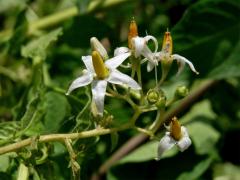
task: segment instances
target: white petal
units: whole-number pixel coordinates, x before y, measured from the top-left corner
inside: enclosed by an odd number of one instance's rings
[[[191,144],[191,139],[188,137],[183,137],[177,142],[177,146],[178,146],[180,151],[182,152],[188,148]]]
[[[92,62],[92,56],[82,56],[82,60],[84,63],[88,71],[92,72],[90,73],[95,73]]]
[[[131,54],[130,52],[122,54],[121,54],[110,59],[105,62],[105,65],[110,69],[115,69],[125,61]]]
[[[154,69],[155,64],[149,61],[148,60],[147,69],[148,72],[152,71],[153,67]]]
[[[137,37],[132,38],[132,42],[134,50],[135,50],[134,53],[136,54],[134,54],[136,58],[140,56],[143,49],[146,44],[146,42],[144,38],[140,37],[137,36]]]
[[[96,106],[97,110],[99,114],[100,115],[102,116],[103,115],[104,107],[104,101],[106,90],[107,85],[107,81],[105,80],[94,80],[92,84],[92,92],[93,100]]]
[[[119,56],[117,55],[123,54],[129,52],[129,48],[125,47],[118,47],[120,48],[116,48],[114,51],[114,56]]]
[[[137,82],[127,75],[124,74],[117,70],[112,70],[114,71],[110,72],[109,79],[108,77],[107,81],[114,84],[125,85],[126,85],[133,89],[140,90],[141,88],[138,84]]]
[[[160,140],[160,141],[158,145],[158,149],[157,156],[156,160],[160,160],[164,152],[172,148],[176,143],[176,142],[172,137],[167,134]]]
[[[149,40],[153,40],[155,46],[154,51],[154,53],[156,53],[158,49],[158,43],[157,39],[153,36],[149,35],[145,36],[144,38],[147,43]]]
[[[177,146],[179,147],[180,151],[183,151],[187,149],[191,144],[191,139],[189,137],[187,130],[184,126],[181,126],[181,130],[182,134],[183,137],[177,142]]]
[[[154,58],[158,61],[161,61],[163,59],[164,55],[165,54],[161,51],[159,52],[157,52],[153,54]]]
[[[88,72],[86,72],[86,73],[74,80],[70,86],[66,94],[67,95],[68,95],[75,89],[80,87],[85,86],[91,83],[93,79],[93,76]]]
[[[197,74],[199,74],[199,72],[197,72],[193,64],[188,60],[184,57],[177,54],[173,54],[175,55],[172,55],[173,59],[177,60],[179,63],[187,63],[192,71],[196,73]]]

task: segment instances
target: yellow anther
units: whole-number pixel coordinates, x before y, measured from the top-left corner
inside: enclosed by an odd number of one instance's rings
[[[181,126],[177,118],[175,117],[173,117],[171,121],[170,128],[170,134],[174,139],[178,141],[179,140],[181,139],[182,135],[181,130]]]
[[[93,65],[96,75],[98,79],[105,79],[109,74],[108,70],[105,65],[101,56],[99,53],[100,52],[94,51],[92,51],[92,59]]]
[[[132,38],[133,38],[137,36],[138,36],[138,30],[136,22],[134,19],[134,17],[130,23],[128,37],[128,46],[131,50],[132,48]]]
[[[173,46],[172,39],[170,32],[167,30],[164,35],[162,47],[162,51],[169,54],[170,56],[172,53]]]

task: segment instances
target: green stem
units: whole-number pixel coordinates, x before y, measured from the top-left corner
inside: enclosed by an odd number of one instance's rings
[[[130,123],[128,123],[116,128],[100,129],[96,129],[82,132],[78,133],[60,134],[56,134],[44,135],[40,136],[38,141],[39,143],[57,141],[63,141],[66,139],[80,139],[92,137],[97,136],[104,135],[119,131],[122,131],[130,128],[134,126]],[[21,141],[8,145],[1,147],[0,148],[0,155],[9,152],[16,151],[21,148],[25,147],[31,144],[33,139],[32,138],[28,138],[26,139]]]

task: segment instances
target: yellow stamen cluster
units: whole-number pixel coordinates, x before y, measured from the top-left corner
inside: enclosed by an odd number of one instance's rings
[[[174,139],[178,141],[179,140],[181,139],[182,135],[181,130],[181,126],[177,118],[175,117],[173,117],[171,121],[170,128],[170,134]]]
[[[93,65],[96,75],[98,79],[105,79],[109,74],[109,72],[105,65],[101,56],[98,51],[92,51],[92,59]]]
[[[170,56],[172,54],[173,46],[172,39],[171,35],[169,31],[166,31],[164,35],[162,47],[162,51],[169,54]]]
[[[128,46],[131,50],[133,48],[132,45],[132,38],[136,37],[137,35],[138,37],[138,30],[137,25],[135,20],[133,19],[130,23],[128,37]]]

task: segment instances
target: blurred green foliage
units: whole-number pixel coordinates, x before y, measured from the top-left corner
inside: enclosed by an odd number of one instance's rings
[[[156,149],[158,141],[154,140],[146,143],[127,155],[108,171],[105,179],[179,179],[183,180],[198,179],[240,179],[240,91],[240,0],[178,0],[144,0],[136,1],[128,0],[120,1],[108,6],[104,6],[104,1],[99,1],[93,10],[88,10],[89,6],[96,1],[80,0],[71,1],[65,0],[54,1],[40,0],[21,0],[17,1],[9,0],[0,0],[0,147],[28,137],[37,137],[41,134],[78,132],[95,128],[89,113],[90,101],[89,88],[82,88],[73,92],[73,95],[66,97],[65,93],[70,82],[81,73],[83,66],[80,57],[90,53],[89,39],[93,36],[99,37],[111,55],[116,47],[127,44],[128,23],[134,15],[139,27],[139,33],[142,37],[147,33],[155,36],[161,44],[163,34],[168,27],[173,36],[174,52],[189,58],[200,73],[199,77],[187,71],[177,77],[175,76],[176,66],[171,71],[167,81],[163,88],[169,98],[174,88],[168,84],[183,85],[195,88],[205,80],[221,80],[211,89],[193,106],[182,112],[180,120],[188,128],[193,144],[186,152],[179,153],[175,148],[166,153],[161,161],[155,163]],[[72,175],[69,156],[65,147],[60,143],[37,144],[14,152],[0,155],[0,179],[5,180],[19,178],[27,169],[30,179],[71,179]],[[137,133],[133,131],[125,131],[101,137],[75,140],[73,146],[77,155],[76,161],[80,164],[81,170],[77,178],[89,179],[107,159],[131,137]],[[126,122],[131,116],[131,109],[125,102],[107,98],[106,109],[115,118],[111,126],[117,126]],[[78,7],[79,13],[75,16],[71,16],[58,23],[30,31],[34,23],[57,12],[63,12],[72,7]],[[154,81],[153,73],[146,74],[146,68],[143,67],[143,80],[148,89]],[[153,113],[145,113],[139,120],[139,125],[143,126],[151,122],[153,117]]]

